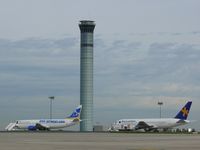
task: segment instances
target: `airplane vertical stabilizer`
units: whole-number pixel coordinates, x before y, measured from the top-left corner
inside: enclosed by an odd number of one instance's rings
[[[79,105],[68,118],[80,118],[81,108],[82,110],[82,105]]]
[[[193,101],[188,101],[187,103],[175,117],[175,118],[183,120],[186,120],[189,114],[190,109],[192,102]]]

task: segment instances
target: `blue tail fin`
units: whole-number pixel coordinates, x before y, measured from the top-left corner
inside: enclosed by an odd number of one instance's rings
[[[188,101],[186,104],[181,110],[175,117],[175,118],[183,120],[186,120],[189,114],[190,109],[192,102],[193,101]]]
[[[81,111],[82,107],[82,105],[79,105],[68,118],[80,118]]]

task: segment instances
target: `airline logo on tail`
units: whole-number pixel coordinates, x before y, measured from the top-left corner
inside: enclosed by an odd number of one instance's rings
[[[82,105],[78,106],[75,110],[76,111],[72,111],[74,112],[67,118],[72,118],[72,119],[76,118],[80,118],[81,108],[82,110]]]
[[[186,120],[189,114],[190,109],[192,102],[193,101],[191,101],[187,102],[187,103],[176,116],[175,118],[183,120]]]
[[[189,113],[189,109],[188,111],[185,106],[181,111],[184,117],[187,117]]]

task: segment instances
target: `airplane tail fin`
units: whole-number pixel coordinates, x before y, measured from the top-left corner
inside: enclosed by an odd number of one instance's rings
[[[79,105],[73,112],[69,117],[66,118],[76,119],[80,119],[81,109],[82,109],[82,105]]]
[[[189,114],[190,109],[192,102],[193,101],[188,101],[186,104],[175,117],[175,118],[183,120],[186,120]]]

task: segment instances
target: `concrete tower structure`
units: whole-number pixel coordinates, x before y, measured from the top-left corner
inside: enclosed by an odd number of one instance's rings
[[[81,34],[81,45],[80,51],[81,55],[80,62],[80,104],[82,105],[81,120],[83,120],[80,124],[80,131],[93,131],[93,33],[95,26],[95,25],[94,21],[84,20],[82,21],[80,21],[79,26]]]

